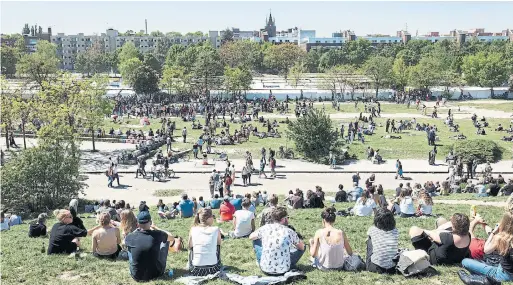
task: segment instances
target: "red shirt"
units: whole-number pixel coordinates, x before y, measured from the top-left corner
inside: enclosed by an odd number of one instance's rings
[[[227,202],[223,202],[220,206],[220,217],[222,221],[229,221],[233,220],[233,215],[235,212],[235,208],[231,203]]]

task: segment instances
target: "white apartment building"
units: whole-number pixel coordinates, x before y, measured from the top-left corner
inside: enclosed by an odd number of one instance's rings
[[[155,37],[147,35],[141,36],[129,35],[131,36],[121,36],[117,30],[110,29],[100,35],[85,35],[82,33],[75,35],[67,35],[60,33],[51,37],[50,41],[57,45],[57,54],[61,61],[61,69],[74,70],[74,65],[77,54],[84,52],[95,43],[99,43],[105,51],[110,52],[122,47],[127,42],[131,42],[138,48],[140,52],[144,53],[152,51],[156,46],[159,41],[168,41],[170,45],[180,44],[186,46],[206,41],[208,38],[204,36],[160,37]]]

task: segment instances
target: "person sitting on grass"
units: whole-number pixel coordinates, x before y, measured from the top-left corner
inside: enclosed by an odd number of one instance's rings
[[[396,273],[396,264],[393,260],[398,251],[398,246],[399,232],[396,226],[396,222],[394,218],[394,214],[388,209],[381,208],[376,211],[374,218],[374,225],[368,229],[367,234],[368,238],[366,243],[367,245],[366,269],[370,272],[382,274],[384,273],[388,274],[392,274]]]
[[[469,271],[478,275],[468,275],[465,271],[461,270],[457,273],[464,284],[497,284],[500,282],[506,282],[513,281],[513,214],[508,212],[504,214],[499,224],[495,229],[491,231],[488,238],[484,244],[483,253],[488,254],[496,251],[500,257],[500,262],[498,266],[492,266],[473,259],[468,258],[462,259],[462,266]],[[478,222],[484,223],[481,218]]]
[[[309,240],[310,248],[310,256],[314,259],[313,266],[321,270],[328,270],[332,269],[337,270],[343,268],[346,257],[353,254],[352,249],[348,241],[346,234],[342,231],[333,227],[336,217],[336,210],[334,207],[326,208],[321,214],[323,227],[323,228],[316,231],[314,238]]]
[[[431,216],[432,214],[433,201],[431,196],[429,195],[427,191],[424,190],[420,192],[420,198],[418,201],[418,206],[416,214],[418,216]]]
[[[432,265],[450,265],[459,263],[465,258],[470,256],[469,246],[470,246],[471,237],[469,231],[470,222],[468,216],[456,212],[451,218],[451,225],[433,230],[425,230],[415,226],[410,229],[410,235],[412,243],[415,249],[421,249],[427,252],[430,257],[430,261]]]
[[[242,208],[242,197],[240,196],[233,195],[233,198],[232,196],[230,202],[235,208],[235,210],[241,210]],[[230,196],[232,195],[227,195]]]
[[[335,196],[335,201],[338,202],[347,202],[347,195],[346,191],[343,190],[344,186],[341,184],[340,183],[338,187],[339,189]]]
[[[109,213],[104,212],[100,214],[99,221],[100,227],[93,231],[92,236],[92,251],[94,256],[100,258],[104,258],[116,260],[121,250],[121,239],[120,232],[119,228],[113,226],[111,222],[111,218]]]
[[[147,211],[141,211],[137,216],[138,228],[126,236],[125,243],[128,250],[129,264],[129,270],[133,279],[138,282],[147,281],[157,278],[163,275],[166,267],[169,243],[177,244],[181,242],[174,238],[171,234],[158,228],[152,224],[151,214]]]
[[[86,229],[79,228],[72,224],[73,220],[73,217],[69,210],[54,210],[54,214],[59,222],[54,224],[51,231],[50,236],[49,244],[47,254],[70,254],[75,252],[79,249],[80,243],[78,238],[87,236],[88,232]]]
[[[217,273],[221,270],[220,250],[222,239],[220,229],[213,225],[215,218],[213,215],[212,210],[208,208],[202,208],[197,213],[194,220],[194,224],[189,233],[189,258],[188,269],[190,274],[194,276],[204,276]]]
[[[217,194],[215,194],[213,200],[211,200],[209,204],[210,204],[211,209],[219,209],[222,202],[222,201],[223,200],[219,199],[219,195]]]
[[[316,193],[311,190],[308,190],[307,193],[307,199],[305,202],[305,208],[324,208],[324,204],[321,198]]]
[[[46,236],[47,234],[47,229],[46,224],[47,214],[45,213],[40,213],[38,217],[37,223],[29,225],[29,229],[28,236],[36,238],[34,237]]]
[[[235,238],[244,238],[249,236],[255,229],[255,216],[253,212],[249,210],[250,206],[252,205],[250,199],[245,198],[242,203],[242,210],[237,210],[234,215],[233,223],[234,227],[234,231],[230,233],[230,237]]]
[[[225,222],[232,221],[233,219],[233,215],[235,212],[236,211],[234,206],[230,203],[230,197],[226,196],[223,201],[220,207],[220,220],[221,222]]]
[[[409,190],[403,189],[401,192],[399,199],[400,200],[399,205],[399,206],[401,213],[400,217],[406,218],[415,216],[415,209],[413,199],[411,196],[411,192]]]
[[[261,218],[260,222],[260,226],[263,226],[267,224],[272,223],[271,212],[272,214],[273,209],[277,207],[278,203],[278,197],[276,194],[272,194],[268,201],[268,206],[262,210],[261,215],[260,213]]]
[[[188,218],[193,216],[194,214],[194,204],[190,199],[189,201],[188,196],[187,194],[183,194],[182,197],[182,202],[181,200],[178,206],[178,209],[180,213],[180,217],[183,218]]]
[[[377,206],[376,204],[372,198],[370,198],[370,193],[366,190],[361,197],[357,200],[355,205],[351,211],[355,216],[371,216],[374,212],[375,214]]]
[[[253,246],[255,251],[257,262],[264,273],[268,275],[282,275],[290,271],[297,263],[303,254],[305,249],[305,245],[296,232],[288,226],[288,216],[286,207],[275,207],[271,214],[272,223],[264,225],[248,236],[253,242]]]

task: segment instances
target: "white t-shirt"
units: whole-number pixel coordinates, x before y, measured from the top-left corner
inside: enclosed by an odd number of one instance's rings
[[[415,214],[415,209],[412,198],[408,196],[407,196],[402,199],[401,200],[399,207],[400,206],[401,213],[409,215]]]
[[[263,272],[273,274],[282,274],[289,271],[291,266],[290,253],[300,241],[298,235],[291,229],[283,225],[276,223],[271,224],[266,224],[255,231],[258,238],[262,240],[262,253],[260,263],[260,267]]]
[[[363,205],[362,198],[358,198],[354,207],[353,210],[354,215],[359,216],[371,216],[373,212],[374,211],[372,210],[376,208],[376,205],[373,199],[369,198],[366,201]]]
[[[251,222],[255,217],[253,212],[243,209],[241,210],[237,210],[234,215],[236,219],[236,224],[234,232],[235,237],[243,237],[249,235],[252,231]]]

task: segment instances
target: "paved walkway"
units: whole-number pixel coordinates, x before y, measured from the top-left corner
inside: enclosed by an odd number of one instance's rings
[[[106,175],[86,175],[85,183],[89,186],[85,191],[86,199],[105,199],[118,200],[122,199],[133,205],[137,205],[143,200],[151,204],[156,204],[160,198],[167,202],[177,201],[182,191],[193,197],[203,196],[207,198],[211,196],[208,188],[209,174],[191,173],[178,173],[175,178],[163,182],[151,181],[151,178],[145,179],[140,178],[136,179],[134,174],[121,174],[121,187],[108,188]],[[259,179],[257,174],[252,176],[252,186],[244,186],[238,173],[232,191],[237,194],[243,194],[255,191],[266,191],[270,194],[274,193],[285,196],[289,191],[298,188],[305,190],[314,189],[317,185],[322,187],[325,192],[336,192],[339,184],[344,185],[346,190],[352,188],[351,178],[352,174],[348,173],[321,174],[317,173],[295,173],[289,174],[278,171],[276,179]],[[406,174],[407,180],[395,180],[395,174],[388,173],[384,174],[376,174],[377,183],[382,184],[384,189],[395,189],[400,184],[430,181],[441,181],[446,179],[447,174]],[[171,197],[157,197],[153,195],[156,190],[171,190],[180,189]],[[446,202],[464,204],[473,202],[471,201],[456,201]],[[362,183],[371,175],[361,174]],[[507,178],[513,177],[513,175],[504,177]]]

